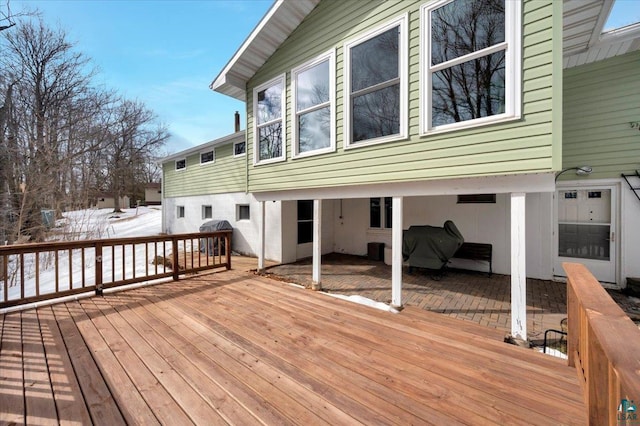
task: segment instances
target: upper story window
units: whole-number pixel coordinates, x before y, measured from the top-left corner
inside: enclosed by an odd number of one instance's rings
[[[293,70],[291,74],[292,84],[292,99],[294,100],[293,117],[294,128],[293,157],[331,151],[335,149],[335,134],[333,121],[334,113],[333,109],[335,93],[334,84],[334,53],[330,52]]]
[[[398,139],[406,137],[407,129],[407,37],[407,17],[403,16],[352,41],[345,44],[345,139],[347,147]]]
[[[212,150],[200,153],[200,164],[202,164],[213,163],[215,159],[214,151],[212,148]]]
[[[423,59],[422,132],[464,128],[508,119],[519,118],[521,97],[520,47],[521,7],[519,1],[495,0],[469,1],[465,0],[443,0],[422,6]]]
[[[254,153],[254,162],[255,164],[277,161],[285,159],[284,145],[285,141],[285,124],[283,118],[285,114],[285,76],[283,75],[255,88],[253,92],[254,102],[254,138],[255,142]]]
[[[239,142],[235,142],[233,146],[234,156],[235,157],[244,156],[246,152],[246,141],[243,141]]]
[[[180,159],[175,161],[175,170],[182,170],[186,169],[186,159]]]

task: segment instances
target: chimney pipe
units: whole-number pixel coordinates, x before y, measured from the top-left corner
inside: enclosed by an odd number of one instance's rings
[[[234,119],[235,117],[235,132],[239,132],[240,130],[240,115],[238,111],[236,111],[235,114]]]

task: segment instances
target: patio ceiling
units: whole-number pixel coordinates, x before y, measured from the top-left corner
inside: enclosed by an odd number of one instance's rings
[[[210,85],[211,89],[242,101],[246,100],[245,91],[246,83],[317,5],[321,0],[299,0],[293,1],[277,0],[216,78]],[[605,33],[601,33],[615,0],[565,0],[563,15],[564,29],[563,42],[564,68],[571,67],[601,60],[640,49],[640,23]]]

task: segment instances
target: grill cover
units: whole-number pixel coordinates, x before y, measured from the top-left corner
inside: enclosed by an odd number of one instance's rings
[[[404,231],[402,252],[404,261],[408,261],[410,266],[431,269],[441,269],[455,253],[465,240],[453,222],[449,220],[445,222],[443,227],[427,226],[411,226],[408,230]]]

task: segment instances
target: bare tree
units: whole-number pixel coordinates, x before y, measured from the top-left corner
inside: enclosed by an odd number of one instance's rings
[[[158,123],[155,115],[142,102],[125,100],[115,107],[113,113],[113,124],[109,133],[109,137],[103,150],[103,154],[106,159],[106,169],[108,176],[109,190],[112,194],[116,203],[114,211],[120,212],[119,201],[121,196],[126,193],[132,194],[139,193],[140,189],[135,186],[144,183],[141,178],[148,163],[162,147],[170,135],[165,126]]]

